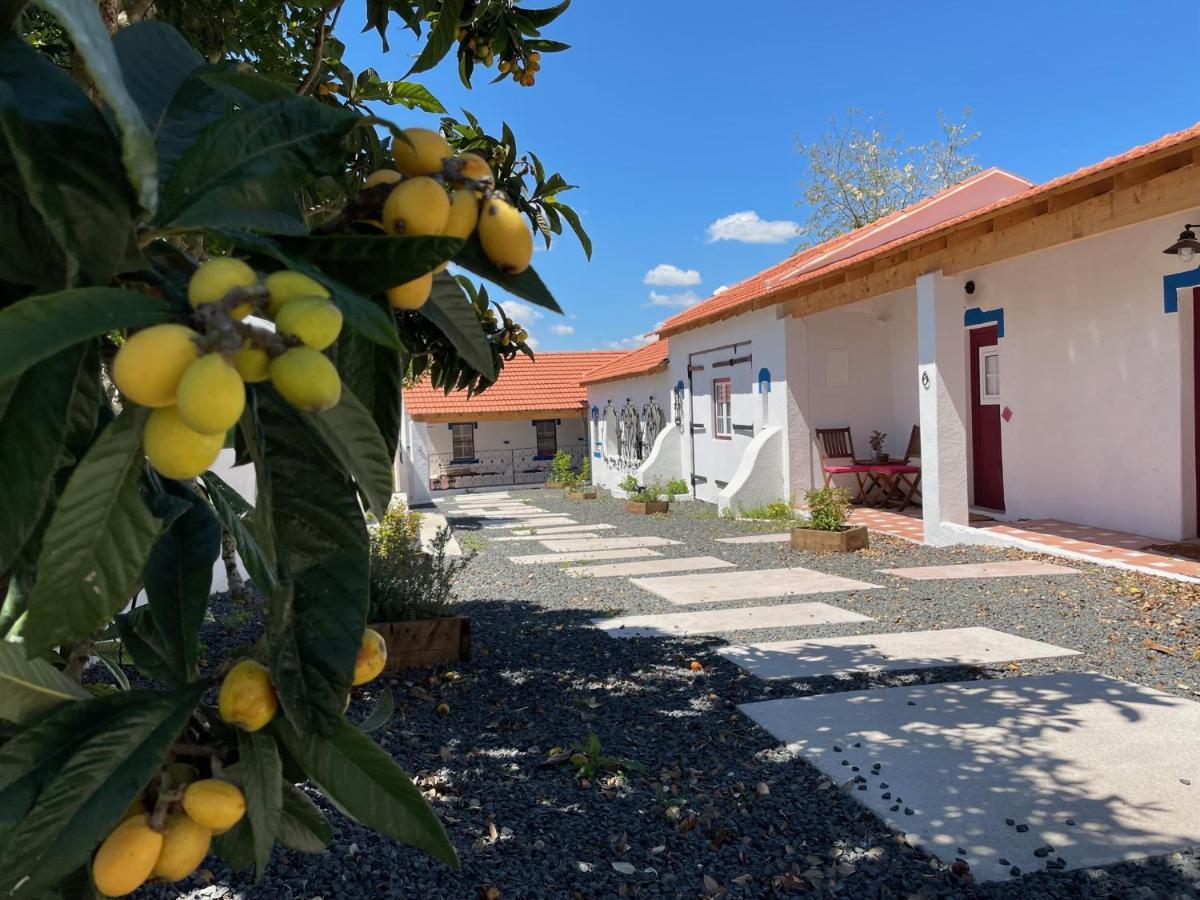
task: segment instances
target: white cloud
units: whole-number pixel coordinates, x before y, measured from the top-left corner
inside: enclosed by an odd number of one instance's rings
[[[614,341],[606,342],[605,346],[609,349],[629,350],[638,348],[655,340],[655,334],[651,334],[637,335]]]
[[[535,350],[540,346],[540,342],[535,336],[528,335],[525,342],[528,347]]]
[[[794,239],[800,234],[800,227],[797,222],[785,220],[763,220],[756,211],[748,210],[733,213],[717,220],[708,226],[707,233],[708,242],[727,240],[749,243],[764,244],[784,243]]]
[[[689,291],[673,294],[666,294],[655,291],[649,291],[650,306],[663,306],[685,308],[692,306],[700,302],[703,298],[693,291]]]
[[[536,321],[544,318],[545,314],[531,305],[515,300],[506,300],[499,303],[509,317],[521,323]]]
[[[643,280],[644,284],[659,286],[684,286],[697,285],[701,283],[701,277],[699,272],[693,269],[683,270],[671,264],[662,263],[656,266],[647,272]]]
[[[713,292],[713,296],[719,295],[728,289],[728,285],[722,284],[716,288]]]
[[[550,327],[550,332],[558,336],[568,336],[573,334],[575,330],[573,326],[564,324],[555,324]]]

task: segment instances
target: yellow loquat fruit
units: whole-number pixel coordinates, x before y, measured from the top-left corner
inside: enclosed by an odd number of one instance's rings
[[[442,185],[431,178],[423,176],[408,179],[398,184],[391,192],[384,203],[382,213],[385,228],[389,233],[397,235],[434,235],[441,234],[447,223],[450,213],[450,201]]]
[[[152,467],[161,475],[168,478],[181,480],[196,477],[205,471],[216,459],[224,443],[226,433],[203,434],[192,429],[182,421],[175,405],[154,409],[148,418],[143,435],[143,448]]]
[[[341,397],[341,382],[336,368],[328,358],[318,351],[308,347],[291,347],[271,362],[270,375],[272,384],[287,401],[298,408],[311,412],[320,412],[336,406]]]
[[[196,342],[200,335],[191,329],[179,324],[162,324],[149,327],[130,336],[116,353],[112,369],[113,381],[125,397],[138,404],[150,407],[165,407],[174,403],[178,386],[185,372],[199,358],[199,350]]]
[[[405,283],[391,288],[386,291],[386,296],[389,303],[393,308],[405,310],[414,310],[420,308],[428,299],[431,293],[433,280],[433,273],[431,272]]]
[[[254,660],[242,660],[233,666],[222,681],[218,697],[218,710],[223,720],[251,732],[257,731],[266,725],[274,716],[278,709],[278,700],[266,667]],[[226,826],[208,823],[201,819],[196,820],[215,830]]]
[[[402,131],[408,141],[398,138],[393,141],[392,153],[397,169],[406,176],[418,176],[434,174],[441,171],[445,159],[451,156],[453,151],[448,143],[438,132],[427,129],[413,127]]]
[[[202,434],[223,434],[239,420],[245,405],[245,390],[243,380],[234,366],[222,353],[209,353],[201,357],[188,368],[180,382],[177,394],[176,408],[181,419],[191,429]]]
[[[533,254],[533,242],[532,233],[518,210],[506,201],[497,197],[490,197],[484,203],[478,228],[480,240],[486,255],[493,264],[508,274],[518,274],[528,268]]]
[[[254,286],[258,281],[257,275],[251,267],[244,262],[230,257],[215,257],[200,265],[190,278],[187,291],[189,303],[193,308],[220,301],[234,288],[244,288]],[[234,308],[230,314],[235,318],[240,320],[252,311],[252,303],[243,303]]]
[[[298,338],[303,344],[316,350],[322,350],[331,345],[337,338],[342,328],[343,316],[338,307],[330,301],[316,297],[303,297],[285,305],[279,312],[276,318],[277,332]]]

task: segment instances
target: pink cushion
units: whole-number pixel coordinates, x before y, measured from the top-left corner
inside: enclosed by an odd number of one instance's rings
[[[834,474],[864,473],[870,471],[871,466],[861,465],[825,465],[822,470],[827,473]]]
[[[883,464],[879,465],[871,465],[870,470],[876,472],[881,472],[889,474],[918,474],[922,471],[920,467],[907,464]]]

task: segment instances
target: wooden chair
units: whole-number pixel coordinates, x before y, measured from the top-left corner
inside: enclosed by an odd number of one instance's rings
[[[854,474],[859,488],[858,494],[851,502],[866,503],[869,489],[876,485],[870,462],[857,459],[854,453],[850,427],[816,429],[817,442],[825,488],[830,486],[833,476],[841,474]],[[840,464],[836,460],[848,460],[848,463]]]
[[[921,466],[912,463],[914,457],[919,458],[921,454],[920,426],[914,424],[903,459],[894,463],[874,464],[870,465],[870,473],[880,479],[886,487],[886,496],[898,498],[898,511],[905,511],[919,493],[921,476]]]

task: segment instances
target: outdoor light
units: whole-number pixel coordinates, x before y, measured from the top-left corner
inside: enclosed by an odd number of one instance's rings
[[[1177,255],[1181,262],[1189,262],[1200,248],[1200,241],[1197,240],[1196,235],[1191,229],[1197,227],[1187,223],[1184,230],[1180,234],[1178,240],[1163,251],[1166,254]]]

